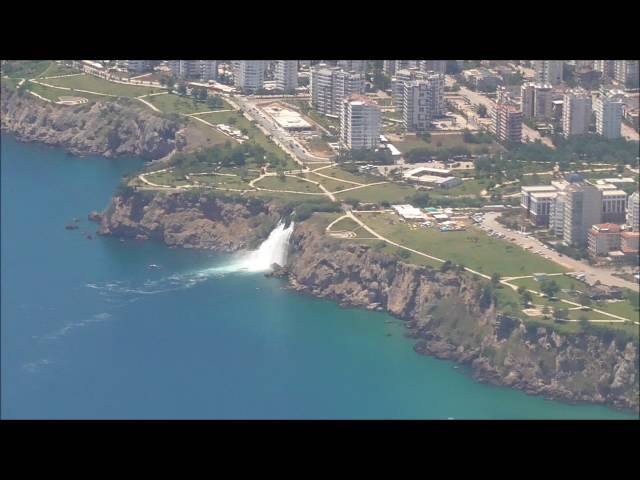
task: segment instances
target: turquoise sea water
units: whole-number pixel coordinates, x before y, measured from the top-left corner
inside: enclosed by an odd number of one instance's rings
[[[123,174],[142,165],[135,159],[76,158],[54,148],[21,144],[3,135],[1,155],[2,177],[2,371],[2,418],[327,418],[508,419],[512,418],[587,419],[635,418],[628,414],[601,407],[584,405],[574,406],[525,395],[517,391],[480,384],[451,363],[413,353],[413,341],[404,337],[402,323],[385,314],[339,308],[336,304],[286,291],[282,282],[247,273],[223,274],[207,269],[228,264],[231,256],[168,248],[159,244],[131,242],[124,244],[110,238],[84,239],[83,231],[94,233],[97,225],[86,221],[87,212],[104,208]],[[74,217],[80,218],[80,230],[68,231],[63,228]],[[148,270],[150,263],[162,265],[161,270]]]

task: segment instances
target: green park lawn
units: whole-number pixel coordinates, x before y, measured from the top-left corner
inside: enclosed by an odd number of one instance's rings
[[[396,256],[403,262],[421,266],[425,266],[435,268],[440,268],[441,263],[429,258],[404,250],[410,255],[405,258],[399,256],[402,249],[400,249],[381,240],[368,238],[364,239],[356,238],[352,240],[342,240],[344,241],[367,245],[378,251]],[[369,235],[367,231],[363,235]]]
[[[38,77],[40,78],[54,76],[64,75],[79,74],[79,70],[59,64],[55,61],[50,63],[50,64]]]
[[[392,183],[385,183],[343,192],[336,195],[339,200],[353,199],[367,203],[379,203],[383,202],[396,203],[404,203],[407,197],[413,195],[416,191],[414,188],[404,185]]]
[[[193,118],[189,118],[189,119],[185,133],[188,136],[195,139],[191,142],[202,147],[209,147],[218,144],[222,144],[228,141],[233,141],[233,140],[216,129]]]
[[[3,75],[7,75],[11,78],[33,78],[40,75],[48,69],[50,65],[56,63],[49,60],[16,60],[14,61],[8,61],[3,67]]]
[[[325,169],[319,170],[319,173],[338,179],[354,182],[361,184],[365,184],[378,182],[386,180],[382,177],[363,173],[351,173],[339,166],[335,166]]]
[[[537,272],[555,273],[565,271],[559,265],[529,253],[519,247],[489,236],[478,230],[472,229],[466,231],[452,232],[440,232],[433,229],[411,229],[405,224],[398,222],[398,217],[393,214],[380,213],[378,214],[359,214],[360,218],[369,226],[378,233],[398,243],[445,260],[449,260],[488,275],[497,273],[501,276],[512,276],[527,275]]]
[[[80,92],[76,93],[48,87],[30,82],[25,82],[22,88],[27,88],[37,94],[54,102],[60,101],[60,97],[79,97],[86,98],[90,101],[103,101],[109,97],[99,96]]]
[[[206,102],[193,100],[192,98],[184,97],[173,94],[165,94],[146,97],[145,100],[152,104],[164,113],[170,113],[189,114],[214,110],[219,110],[231,108],[225,101],[223,106],[217,109],[213,109],[208,106]]]
[[[248,133],[249,138],[261,146],[267,151],[286,162],[285,169],[296,169],[298,165],[291,157],[283,152],[278,146],[265,136],[263,132],[255,126],[241,114],[235,111],[226,111],[200,115],[197,117],[213,124],[225,124],[240,129],[246,129]]]
[[[152,93],[157,93],[165,91],[164,89],[147,87],[134,85],[128,85],[110,82],[106,80],[89,75],[84,74],[77,76],[60,78],[47,80],[46,83],[51,85],[95,92],[107,95],[126,97],[135,97]]]
[[[307,173],[301,174],[299,176],[321,183],[325,188],[331,192],[339,191],[348,188],[355,186],[355,185],[347,183],[334,180],[317,175],[313,173]]]
[[[196,181],[201,184],[218,187],[218,188],[241,189],[251,189],[250,185],[245,181],[244,181],[238,176],[216,175],[194,175],[190,177],[192,181]]]
[[[286,190],[292,192],[315,193],[322,195],[325,195],[317,186],[307,181],[292,177],[284,177],[284,179],[275,176],[271,177],[266,177],[262,179],[254,184],[257,187],[273,190]]]

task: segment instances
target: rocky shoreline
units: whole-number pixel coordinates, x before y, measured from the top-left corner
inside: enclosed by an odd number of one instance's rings
[[[28,142],[35,141],[54,146],[59,146],[76,155],[99,155],[107,157],[138,156],[148,160],[154,160],[162,158],[181,146],[181,137],[177,134],[181,127],[179,123],[156,114],[134,100],[122,99],[106,102],[95,102],[74,106],[57,105],[46,103],[21,90],[12,90],[3,86],[1,91],[0,116],[0,127],[3,132],[12,133],[18,140]]]
[[[497,313],[493,303],[480,301],[481,283],[474,277],[454,272],[441,272],[404,263],[370,247],[328,238],[314,224],[297,223],[291,239],[288,264],[272,275],[286,278],[292,290],[337,301],[342,305],[387,312],[405,321],[408,336],[416,340],[415,352],[467,364],[476,380],[520,389],[527,393],[565,401],[604,404],[639,413],[639,372],[637,343],[620,344],[592,334],[561,335],[545,327],[537,327]],[[108,209],[104,213],[92,212],[91,220],[100,222],[99,234],[125,238],[160,241],[168,245],[230,252],[257,247],[269,234],[283,214],[282,206],[276,202],[252,198],[206,195],[197,192],[163,193],[125,188],[114,196]],[[150,159],[161,159],[180,146],[179,124],[129,102],[101,102],[71,107],[52,106],[21,92],[2,89],[1,127],[23,141],[37,141],[62,147],[75,154],[98,154],[109,157],[135,155]]]
[[[547,327],[527,325],[522,320],[497,313],[493,304],[483,305],[480,297],[481,285],[476,278],[454,272],[443,272],[407,264],[367,246],[335,242],[310,225],[298,225],[291,238],[290,257],[287,267],[276,270],[272,275],[287,279],[291,290],[337,301],[342,305],[385,311],[405,321],[408,336],[416,340],[414,350],[419,353],[468,365],[475,380],[518,389],[530,394],[573,403],[584,402],[608,405],[638,413],[639,385],[638,345],[631,342],[621,345],[592,334],[561,335]]]

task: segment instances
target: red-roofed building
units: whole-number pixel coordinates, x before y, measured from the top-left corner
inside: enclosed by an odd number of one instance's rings
[[[592,226],[588,233],[588,251],[593,256],[602,256],[607,255],[610,251],[619,249],[621,244],[621,229],[620,225],[608,223],[604,224],[596,224]]]
[[[637,255],[640,250],[640,232],[630,232],[626,231],[621,234],[621,251],[627,255]]]

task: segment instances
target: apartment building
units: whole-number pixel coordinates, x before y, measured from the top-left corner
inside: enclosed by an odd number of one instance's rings
[[[493,117],[492,128],[493,132],[501,142],[505,142],[522,143],[522,133],[523,113],[517,106],[509,102],[500,102],[496,104],[493,113]]]
[[[609,223],[624,224],[626,215],[627,193],[622,190],[616,189],[612,189],[602,190],[602,223]]]
[[[639,64],[638,60],[616,60],[614,64],[614,70],[615,80],[621,84],[628,87],[637,87],[639,82]]]
[[[621,229],[619,225],[608,223],[601,224],[594,224],[589,231],[588,236],[588,250],[590,255],[595,256],[606,256],[611,251],[620,249],[621,243]]]
[[[552,118],[553,113],[552,109],[553,101],[552,92],[553,88],[551,84],[546,84],[529,82],[521,85],[521,108],[524,119],[539,121]]]
[[[626,223],[632,231],[636,232],[640,232],[640,195],[637,191],[629,196],[627,206],[626,219]]]
[[[565,93],[563,101],[563,134],[566,138],[572,135],[579,135],[588,133],[591,121],[592,109],[592,102],[591,95],[583,89],[574,89]]]
[[[217,74],[218,64],[216,60],[169,60],[168,65],[172,73],[176,78],[187,79],[192,79],[201,81],[216,80],[217,78]]]
[[[274,75],[277,89],[285,92],[286,93],[295,93],[295,91],[298,86],[298,61],[294,60],[277,60],[275,66],[275,70]]]
[[[568,185],[565,190],[564,213],[563,238],[564,243],[568,245],[579,246],[584,246],[587,242],[587,234],[592,225],[601,223],[602,213],[602,192],[594,186],[582,180],[579,175],[572,175]]]
[[[243,91],[248,92],[253,92],[263,88],[264,83],[265,63],[263,60],[242,60],[240,61],[236,61],[234,71],[234,85]]]
[[[340,141],[343,147],[350,149],[373,149],[378,145],[380,137],[380,108],[375,102],[363,95],[355,94],[343,99],[340,126]]]
[[[336,65],[344,70],[344,71],[356,73],[364,75],[366,74],[367,64],[367,60],[339,60]]]
[[[365,85],[364,76],[360,74],[345,71],[338,67],[331,67],[326,64],[319,64],[311,67],[311,79],[310,83],[311,91],[311,99],[312,107],[322,114],[339,118],[342,110],[342,101],[346,98],[353,94],[363,94]]]
[[[617,138],[621,136],[622,117],[623,113],[624,103],[614,97],[603,92],[594,100],[594,109],[596,117],[596,133],[610,139]]]
[[[540,83],[549,84],[553,86],[561,84],[563,81],[563,66],[564,62],[561,60],[533,60],[533,67],[536,73],[536,81]]]
[[[446,73],[446,69],[447,61],[445,60],[420,60],[418,66],[421,71],[426,72],[434,72],[439,73],[444,75]]]
[[[430,73],[423,73],[418,80],[412,80],[403,82],[403,105],[402,109],[403,119],[403,126],[407,132],[425,133],[429,130],[432,120],[436,117],[442,114],[444,107],[444,77],[442,74]]]

